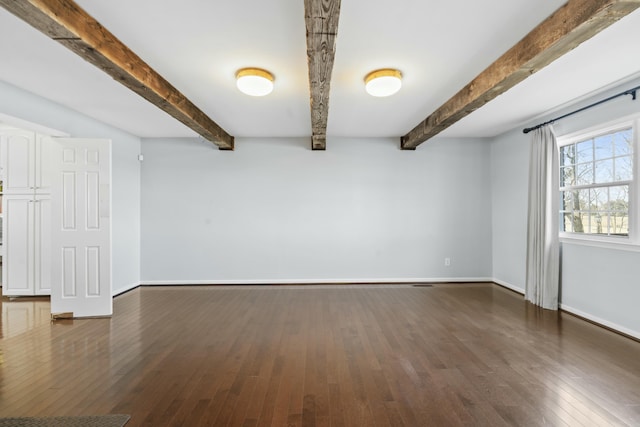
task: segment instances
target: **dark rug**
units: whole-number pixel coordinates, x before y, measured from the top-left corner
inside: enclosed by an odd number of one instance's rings
[[[47,417],[28,417],[0,418],[0,427],[122,427],[130,420],[130,415],[101,415],[99,416],[69,416]]]

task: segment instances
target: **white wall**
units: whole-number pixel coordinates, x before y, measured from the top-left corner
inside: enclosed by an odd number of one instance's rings
[[[563,243],[562,248],[561,304],[563,308],[640,338],[640,310],[636,307],[640,297],[640,252]],[[530,135],[523,134],[521,127],[496,138],[491,145],[493,232],[493,274],[497,281],[513,288],[523,290],[525,286],[526,267],[525,263],[526,249],[527,190]],[[633,114],[640,111],[640,100],[632,101],[630,97],[626,96],[557,122],[554,127],[558,136],[570,133]],[[640,84],[637,80],[609,90],[602,94],[566,108],[540,120],[544,121]],[[640,186],[636,186],[636,197],[640,197],[638,190]]]
[[[142,194],[142,281],[170,283],[329,281],[407,280],[485,278],[491,277],[491,215],[489,169],[489,144],[480,140],[434,140],[413,151],[401,151],[397,139],[328,139],[327,152],[310,151],[308,139],[274,139],[238,138],[235,152],[219,151],[209,143],[190,139],[143,139]],[[444,265],[444,257],[452,259],[449,268]]]
[[[0,81],[0,113],[40,125],[66,132],[72,137],[105,138],[112,140],[112,176],[113,210],[112,227],[113,245],[112,249],[113,275],[113,292],[119,293],[139,283],[140,266],[140,164],[137,159],[140,148],[140,139],[122,131],[104,124],[60,105]]]

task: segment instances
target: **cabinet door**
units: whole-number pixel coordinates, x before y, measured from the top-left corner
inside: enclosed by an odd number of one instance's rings
[[[36,133],[35,139],[34,162],[33,161],[34,167],[33,182],[36,194],[51,194],[51,180],[52,176],[51,171],[51,160],[53,143],[50,138]]]
[[[4,194],[20,194],[33,193],[36,185],[35,180],[35,166],[36,136],[34,132],[18,130],[7,130],[2,132],[2,158],[4,170]]]
[[[34,252],[34,219],[35,203],[33,197],[29,195],[5,195],[3,199],[3,212],[4,216],[3,227],[4,254],[3,259],[3,295],[34,295],[35,291],[33,278]]]
[[[50,196],[36,196],[33,203],[34,211],[34,291],[35,295],[50,295],[51,291],[51,244],[51,200]]]

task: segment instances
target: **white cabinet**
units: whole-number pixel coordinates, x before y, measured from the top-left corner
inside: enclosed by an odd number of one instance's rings
[[[34,272],[33,281],[34,293],[37,295],[51,295],[51,259],[52,243],[51,238],[52,212],[51,195],[36,195],[34,199],[34,239],[33,243],[34,257]]]
[[[2,173],[4,180],[3,194],[29,194],[33,193],[46,194],[51,194],[51,176],[47,161],[50,157],[51,146],[43,141],[44,136],[34,132],[19,130],[5,130],[0,132],[1,145]]]
[[[50,276],[51,242],[50,238],[51,200],[49,196],[39,195],[5,195],[3,199],[3,237],[5,249],[3,259],[3,295],[9,296],[26,295],[49,295],[51,291]]]
[[[0,156],[1,162],[0,177],[3,181],[2,212],[2,229],[3,243],[2,276],[3,296],[49,295],[51,278],[51,216],[50,175],[47,167],[48,153],[50,149],[41,136],[33,132],[2,129],[0,133]]]

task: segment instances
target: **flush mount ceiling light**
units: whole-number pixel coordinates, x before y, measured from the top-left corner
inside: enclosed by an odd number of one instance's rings
[[[265,70],[257,68],[245,68],[239,70],[236,74],[236,83],[239,90],[244,93],[251,96],[265,96],[272,92],[274,84],[274,78],[272,74]]]
[[[391,69],[381,69],[370,72],[365,78],[365,89],[370,95],[378,97],[384,97],[392,95],[400,90],[402,83],[402,75],[399,70]]]

